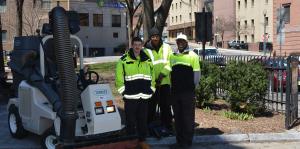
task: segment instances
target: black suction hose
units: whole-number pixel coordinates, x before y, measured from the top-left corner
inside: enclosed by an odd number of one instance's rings
[[[77,89],[76,78],[75,80],[76,75],[74,67],[71,47],[70,36],[70,32],[68,26],[68,22],[64,8],[58,6],[54,8],[53,7],[50,18],[50,22],[52,26],[53,32],[54,44],[56,60],[59,74],[60,86],[60,96],[63,102],[63,109],[61,122],[60,133],[60,140],[63,146],[69,146],[74,143],[76,122],[77,116],[76,108],[77,104],[80,99]]]

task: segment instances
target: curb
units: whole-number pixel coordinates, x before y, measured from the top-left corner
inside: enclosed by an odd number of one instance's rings
[[[296,141],[300,141],[300,132],[294,131],[286,131],[288,132],[280,133],[269,133],[249,134],[235,134],[215,135],[194,136],[193,141],[194,144],[210,144],[215,143],[213,144],[222,143],[243,143],[248,142],[252,143],[271,142]],[[148,143],[153,146],[157,146],[168,145],[176,143],[176,138],[174,137],[167,137],[160,140],[159,140],[155,138],[147,138],[147,143]]]

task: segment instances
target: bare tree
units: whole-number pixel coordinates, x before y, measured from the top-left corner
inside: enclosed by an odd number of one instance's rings
[[[27,35],[35,35],[37,29],[41,27],[42,22],[43,18],[48,17],[44,15],[40,12],[40,8],[38,7],[33,6],[33,7],[28,9],[24,11],[23,18],[23,27],[24,25],[23,32]]]
[[[148,41],[148,33],[150,29],[154,26],[157,27],[160,32],[161,35],[163,30],[165,23],[169,13],[169,10],[171,6],[173,0],[162,0],[160,7],[154,12],[153,4],[153,0],[142,0],[144,9],[144,17],[143,21],[144,27],[144,40]],[[154,18],[156,15],[156,21]]]
[[[234,19],[231,18],[233,17],[229,17],[223,18],[225,17],[219,17],[216,21],[215,29],[215,33],[220,35],[222,43],[223,46],[224,44],[224,36],[225,32],[228,33],[236,34],[237,29],[238,30],[236,26],[236,23]]]
[[[3,47],[2,40],[2,36],[0,36],[0,83],[2,78],[3,80],[5,71],[4,66],[4,62]],[[2,26],[1,13],[0,15],[0,30],[2,34]]]
[[[17,9],[17,36],[22,36],[23,26],[23,8],[24,0],[15,0]]]
[[[138,30],[140,30],[140,25],[138,25],[142,23],[142,18],[141,20],[142,16],[140,14],[138,21],[138,22],[135,28],[133,30],[133,19],[137,11],[141,6],[142,3],[139,1],[129,0],[125,0],[126,5],[125,5],[127,9],[128,18],[127,22],[128,20],[128,33],[129,47],[131,47],[131,42],[130,42],[133,37],[133,36],[137,36]]]

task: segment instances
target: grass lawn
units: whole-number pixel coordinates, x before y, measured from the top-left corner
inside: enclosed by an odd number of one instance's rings
[[[93,64],[89,65],[91,70],[95,71],[101,75],[102,74],[110,74],[114,73],[113,74],[115,73],[116,63],[117,62],[107,62],[109,63],[105,63]]]
[[[110,84],[112,90],[113,96],[118,97],[120,96],[115,87],[115,75],[116,63],[118,62],[109,62],[107,63],[92,64],[88,66],[91,68],[89,69],[98,73],[100,78],[98,83],[106,83]]]

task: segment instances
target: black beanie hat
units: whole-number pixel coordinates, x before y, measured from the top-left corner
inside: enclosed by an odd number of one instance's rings
[[[149,34],[149,38],[150,38],[155,35],[159,35],[160,36],[159,30],[155,27],[154,27],[150,29]]]

